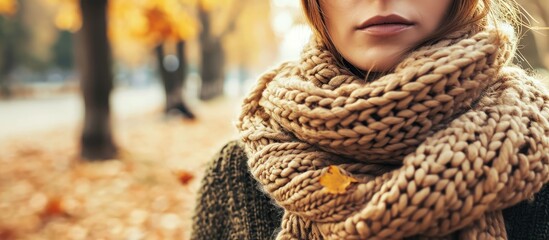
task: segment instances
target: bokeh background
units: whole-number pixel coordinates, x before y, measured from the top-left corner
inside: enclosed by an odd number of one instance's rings
[[[208,163],[227,141],[239,138],[234,125],[239,113],[240,102],[261,73],[283,61],[295,59],[311,34],[301,13],[299,0],[0,0],[0,239],[188,239],[197,190]],[[531,30],[524,31],[520,49],[522,55],[515,62],[530,70],[546,79],[549,60],[549,4],[546,0],[520,0]]]

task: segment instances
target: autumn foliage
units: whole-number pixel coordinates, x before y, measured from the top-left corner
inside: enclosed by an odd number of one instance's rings
[[[0,15],[5,15],[9,16],[14,15],[17,10],[17,6],[18,8],[17,2],[14,0],[0,0]]]

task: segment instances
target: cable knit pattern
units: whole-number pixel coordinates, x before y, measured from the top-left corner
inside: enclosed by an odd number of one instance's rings
[[[392,73],[370,81],[359,78],[337,65],[334,57],[319,41],[313,40],[303,51],[300,61],[284,64],[260,78],[257,86],[244,102],[238,126],[249,159],[248,164],[254,177],[268,194],[285,210],[278,239],[399,239],[415,235],[443,239],[454,233],[461,239],[507,239],[501,210],[530,197],[549,181],[549,93],[538,81],[528,76],[521,70],[506,66],[514,50],[512,38],[495,29],[456,33],[437,43],[414,51],[403,60]],[[330,166],[337,166],[343,173],[356,179],[340,194],[329,193],[319,182]]]

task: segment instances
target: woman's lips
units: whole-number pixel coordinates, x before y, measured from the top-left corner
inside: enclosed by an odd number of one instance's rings
[[[378,15],[370,18],[365,21],[358,26],[357,25],[357,30],[362,31],[370,35],[377,36],[388,36],[392,35],[397,34],[410,28],[414,26],[413,22],[397,14],[390,14],[392,15],[382,16]]]
[[[388,24],[384,24],[372,25],[365,28],[360,29],[360,31],[362,31],[370,35],[379,36],[388,36],[397,34],[406,30],[412,27],[413,25],[397,23],[390,23]]]

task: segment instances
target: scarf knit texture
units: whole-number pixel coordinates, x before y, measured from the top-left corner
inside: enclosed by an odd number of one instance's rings
[[[507,239],[502,210],[532,197],[549,179],[549,93],[543,85],[520,69],[508,65],[517,39],[499,29],[485,29],[456,32],[433,44],[415,50],[404,58],[391,73],[369,80],[358,77],[339,65],[336,59],[319,40],[313,38],[303,51],[299,61],[285,63],[260,77],[256,87],[244,101],[242,112],[237,124],[244,144],[250,170],[263,189],[285,211],[277,239],[399,239],[416,236],[432,239]],[[349,181],[341,192],[328,191],[321,179],[335,168]]]

